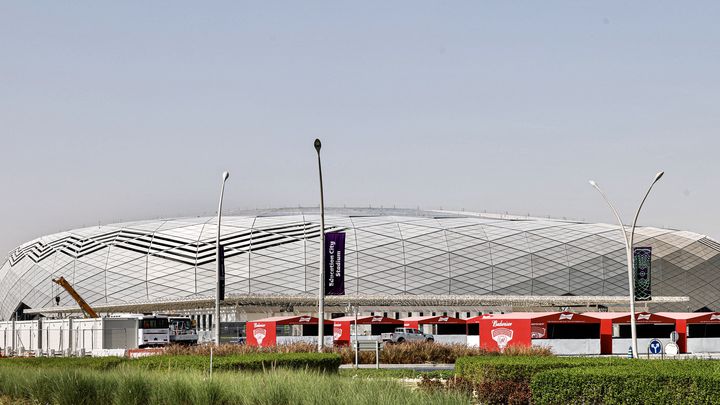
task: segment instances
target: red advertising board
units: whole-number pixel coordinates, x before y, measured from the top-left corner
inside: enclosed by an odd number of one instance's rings
[[[349,343],[351,339],[350,332],[350,322],[334,322],[333,329],[333,341],[341,343]]]
[[[501,317],[489,317],[480,320],[480,347],[487,350],[503,352],[507,347],[514,346],[531,346],[531,322],[529,318]]]
[[[276,322],[248,322],[246,326],[246,343],[250,346],[268,347],[276,345]]]

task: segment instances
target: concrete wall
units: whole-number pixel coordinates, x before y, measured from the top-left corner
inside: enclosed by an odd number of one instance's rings
[[[720,353],[720,338],[687,338],[687,353]]]
[[[547,347],[551,349],[554,354],[563,355],[568,355],[572,354],[577,355],[596,355],[600,354],[600,339],[532,339],[532,346],[539,347]]]

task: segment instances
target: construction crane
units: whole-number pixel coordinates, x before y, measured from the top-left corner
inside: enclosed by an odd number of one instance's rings
[[[66,281],[62,276],[56,279],[52,279],[53,282],[63,287],[78,304],[81,308],[86,318],[98,318],[100,317],[93,309],[76,291],[68,281]]]

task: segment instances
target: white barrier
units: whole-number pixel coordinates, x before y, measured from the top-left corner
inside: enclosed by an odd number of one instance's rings
[[[125,349],[94,349],[91,353],[92,357],[107,357],[112,356],[121,357],[125,357],[126,355],[127,350]]]
[[[15,339],[14,346],[16,350],[21,348],[25,351],[32,351],[41,348],[41,339],[39,331],[40,325],[40,321],[17,321],[14,323],[15,331],[14,329]]]
[[[306,343],[317,344],[318,340],[317,336],[276,336],[276,345],[283,345],[297,343]],[[333,342],[333,336],[324,336],[324,341],[326,346],[331,346]]]
[[[41,327],[41,336],[43,343],[43,349],[47,351],[52,350],[58,352],[64,352],[70,348],[71,336],[71,319],[52,319],[50,320],[43,320]]]
[[[687,338],[687,353],[720,353],[720,338]]]
[[[613,338],[612,347],[612,354],[621,354],[626,355],[631,344],[631,338]],[[648,354],[648,349],[650,342],[655,339],[647,338],[637,338],[638,346],[638,351],[640,355]],[[661,338],[663,339],[658,339],[661,343],[663,350],[666,345],[672,341],[668,338]]]
[[[537,347],[548,347],[554,354],[563,355],[598,355],[601,353],[600,346],[600,339],[531,339],[532,346]]]
[[[82,349],[86,352],[90,352],[95,349],[102,349],[103,347],[102,331],[103,325],[102,319],[94,319],[74,319],[72,323],[73,336],[71,349],[76,352]]]
[[[12,352],[13,348],[15,347],[14,342],[14,330],[13,321],[5,321],[0,323],[0,347],[2,347],[5,352]]]
[[[472,347],[479,348],[480,344],[479,335],[468,335],[467,338],[467,345],[468,347]]]
[[[468,335],[434,335],[434,340],[436,343],[449,344],[457,344],[468,345]]]

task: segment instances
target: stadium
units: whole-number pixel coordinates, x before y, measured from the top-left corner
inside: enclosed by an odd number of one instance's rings
[[[617,225],[479,213],[366,208],[362,209],[327,209],[325,216],[326,231],[344,231],[347,237],[345,255],[345,295],[327,297],[328,316],[349,313],[349,304],[360,305],[364,314],[382,310],[391,316],[435,312],[452,312],[462,318],[474,312],[537,307],[592,306],[599,308],[615,305],[627,308],[627,275],[624,239]],[[44,314],[80,312],[74,300],[50,280],[63,275],[91,306],[102,312],[138,312],[171,311],[194,315],[205,327],[211,326],[215,289],[215,259],[216,217],[199,217],[121,223],[78,229],[41,237],[15,248],[0,270],[0,319],[28,319]],[[293,312],[311,313],[317,306],[320,219],[318,208],[247,211],[222,217],[221,240],[225,248],[226,294],[221,317],[222,322],[242,322],[270,314]],[[635,246],[652,247],[652,301],[642,304],[654,311],[720,310],[720,244],[706,236],[684,231],[639,226],[635,234]]]

